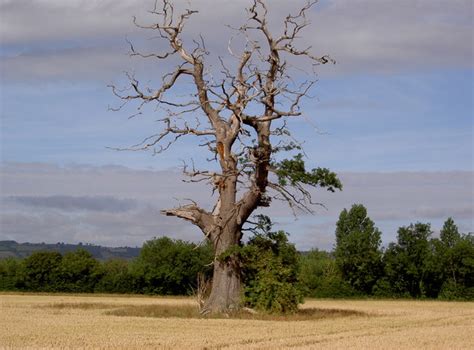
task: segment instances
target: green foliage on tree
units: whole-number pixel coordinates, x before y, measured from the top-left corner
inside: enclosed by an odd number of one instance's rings
[[[67,253],[63,256],[61,264],[61,273],[60,278],[62,285],[59,287],[61,291],[89,293],[94,291],[95,286],[101,278],[100,264],[97,260],[93,258],[92,254],[83,249],[79,249],[74,252]]]
[[[213,260],[212,248],[207,244],[199,246],[193,243],[185,242],[181,240],[173,240],[167,237],[163,237],[148,241],[144,244],[139,256],[134,262],[132,266],[132,273],[135,277],[137,282],[137,291],[147,294],[176,295],[186,295],[191,294],[196,287],[197,277],[198,273],[210,274],[210,264]]]
[[[0,290],[16,290],[20,287],[19,284],[18,276],[22,275],[22,267],[21,260],[14,258],[7,258],[5,259],[0,259]]]
[[[366,294],[370,294],[377,281],[381,276],[382,270],[382,253],[380,249],[381,239],[381,232],[374,226],[374,222],[368,217],[366,208],[360,204],[354,204],[350,210],[344,209],[340,214],[339,219],[336,225],[336,245],[335,252],[336,264],[342,274],[342,278],[346,281],[356,290]]]
[[[431,249],[429,239],[432,233],[430,224],[417,223],[404,227],[400,227],[398,231],[397,243],[391,243],[386,251],[384,259],[386,275],[394,293],[401,296],[421,297],[426,295],[426,287],[429,268],[430,267],[428,263],[431,259]]]
[[[100,271],[101,278],[95,286],[94,291],[102,293],[132,293],[137,292],[135,285],[135,279],[130,270],[130,264],[126,260],[120,259],[111,259],[101,264]]]
[[[302,153],[298,153],[293,159],[286,159],[280,162],[273,163],[272,165],[276,170],[275,172],[278,178],[279,185],[284,186],[291,185],[299,188],[303,185],[309,185],[311,186],[325,188],[329,191],[334,192],[336,188],[342,190],[342,184],[335,173],[326,168],[315,168],[310,171],[306,171]]]
[[[446,299],[474,299],[474,238],[471,234],[465,235],[461,235],[452,218],[448,218],[443,227],[440,233],[440,238],[436,243],[436,249],[439,263],[437,266],[443,281],[440,292],[440,297]]]
[[[380,256],[380,233],[368,217],[365,208],[358,205],[342,212],[337,227],[337,245],[333,253],[315,250],[300,255],[289,241],[287,232],[272,230],[271,219],[260,215],[248,244],[234,247],[218,258],[225,259],[239,253],[242,263],[240,268],[245,286],[243,293],[244,302],[247,306],[274,313],[295,311],[302,296],[333,298],[350,298],[370,295],[378,297],[420,297],[465,300],[474,300],[474,237],[470,234],[461,234],[451,218],[446,221],[438,238],[431,238],[430,224],[419,223],[399,228],[397,242],[390,244],[381,259],[385,269],[377,269]],[[0,259],[0,290],[52,292],[146,293],[153,294],[189,294],[196,290],[197,273],[204,273],[210,280],[212,256],[211,248],[168,238],[150,240],[144,244],[140,257],[131,262],[118,259],[99,262],[88,252],[80,249],[63,255],[53,252],[36,252],[23,260],[12,258]],[[373,287],[363,289],[361,281]]]
[[[460,241],[461,237],[458,228],[454,222],[454,221],[450,216],[445,222],[440,232],[440,240],[445,247],[448,248],[452,248]]]
[[[244,288],[244,302],[246,306],[270,313],[290,313],[295,312],[302,301],[302,292],[298,281],[299,273],[299,255],[294,245],[288,242],[288,233],[281,231],[272,231],[272,223],[268,217],[259,214],[257,224],[249,241],[241,250]]]
[[[323,282],[325,281],[335,268],[335,262],[328,252],[315,249],[301,257],[300,281],[304,287],[304,291],[306,295],[314,297],[320,296],[320,292]]]
[[[303,290],[306,296],[321,298],[349,298],[362,295],[354,289],[349,283],[343,279],[341,273],[338,268],[333,254],[323,251],[313,250],[301,257],[301,262],[300,281]]]
[[[62,254],[55,252],[35,252],[27,258],[23,260],[22,265],[21,274],[18,278],[18,287],[31,291],[51,292],[60,291],[61,289],[61,272]]]

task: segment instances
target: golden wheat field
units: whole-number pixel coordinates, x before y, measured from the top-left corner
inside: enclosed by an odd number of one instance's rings
[[[474,303],[461,302],[364,300],[308,300],[303,306],[301,315],[292,317],[257,319],[250,317],[235,319],[202,319],[195,316],[196,305],[194,299],[131,296],[63,295],[53,295],[11,294],[0,294],[0,348],[5,349],[27,348],[34,349],[72,348],[99,349],[463,349],[474,348]]]

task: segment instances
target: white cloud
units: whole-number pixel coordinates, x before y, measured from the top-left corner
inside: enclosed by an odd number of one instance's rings
[[[312,14],[313,23],[302,39],[302,45],[312,44],[317,55],[330,54],[338,60],[339,64],[331,68],[326,68],[321,72],[394,72],[438,68],[461,68],[472,67],[472,2],[468,0],[437,1],[425,0],[380,1],[376,0],[326,0],[316,6]],[[146,21],[149,17],[146,12],[153,2],[100,0],[78,1],[35,1],[14,0],[0,3],[1,21],[0,34],[4,47],[4,56],[1,62],[3,74],[7,79],[50,78],[110,79],[129,66],[126,59],[120,52],[126,53],[127,47],[124,40],[126,36],[148,38],[153,34],[138,31],[131,23],[132,14]],[[204,35],[211,52],[225,53],[230,31],[225,28],[225,24],[241,24],[244,18],[244,9],[250,2],[246,0],[228,1],[197,0],[192,2],[192,7],[201,10],[189,23],[185,36],[185,42],[200,33]],[[269,1],[271,25],[280,30],[279,23],[286,14],[295,10],[295,3],[281,0]],[[153,41],[137,42],[154,49],[160,45]],[[178,7],[186,5],[188,1],[176,1]]]
[[[110,196],[79,196],[57,195],[51,196],[11,196],[4,199],[9,203],[18,204],[26,207],[39,208],[46,208],[59,209],[63,211],[84,211],[113,212],[126,212],[134,208],[136,204],[134,200],[117,198]]]
[[[135,170],[117,166],[75,166],[59,167],[48,164],[4,164],[0,169],[1,189],[0,239],[13,239],[18,241],[49,242],[87,242],[108,245],[140,245],[146,240],[163,234],[182,239],[199,241],[203,235],[190,224],[174,218],[164,217],[158,211],[180,203],[175,198],[192,198],[207,208],[213,207],[209,190],[201,184],[186,184],[181,181],[180,173],[176,171]],[[302,215],[296,222],[285,205],[277,203],[264,212],[272,217],[277,224],[275,228],[287,230],[299,249],[308,249],[312,247],[331,249],[334,238],[335,223],[341,210],[355,203],[363,203],[367,208],[370,216],[383,231],[385,243],[395,240],[397,227],[417,221],[431,221],[438,225],[451,215],[463,230],[471,232],[474,228],[474,178],[472,172],[400,172],[396,173],[340,173],[345,190],[333,194],[322,191],[315,192],[315,200],[324,203],[328,209],[316,208],[316,216]],[[7,199],[12,196],[34,199],[34,206],[19,205]],[[70,199],[70,203],[60,206],[50,198]],[[124,203],[133,204],[123,208]]]
[[[82,39],[91,39],[99,37],[105,37],[117,34],[122,35],[131,29],[131,18],[134,12],[143,8],[145,4],[141,1],[87,0],[89,1],[75,0],[62,1],[58,0],[11,0],[0,3],[0,10],[2,14],[1,35],[4,44],[13,45],[29,45],[39,43],[50,43],[56,41],[62,41]]]
[[[420,0],[388,1],[366,0],[338,0],[328,2],[328,6],[317,13],[314,25],[317,35],[313,36],[314,46],[332,54],[341,62],[335,69],[340,72],[359,70],[374,72],[411,71],[436,67],[450,68],[455,67],[472,67],[472,1],[468,0],[441,1],[437,0]]]

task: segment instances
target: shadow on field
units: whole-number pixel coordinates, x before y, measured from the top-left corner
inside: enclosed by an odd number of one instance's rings
[[[84,302],[80,303],[67,303],[63,302],[65,303],[54,303],[38,306],[40,308],[53,309],[60,310],[71,309],[88,310],[111,309],[121,307],[121,305],[114,304],[100,303],[88,303]]]
[[[196,306],[190,305],[122,305],[102,303],[51,303],[53,304],[42,305],[41,308],[60,310],[76,309],[81,310],[109,310],[104,313],[112,316],[135,317],[168,318],[220,318],[243,319],[256,320],[279,321],[299,321],[325,319],[330,319],[344,317],[364,317],[371,316],[367,313],[355,310],[337,309],[307,308],[298,310],[296,313],[280,315],[281,314],[253,313],[243,310],[235,313],[229,314],[206,316],[202,316]]]
[[[119,316],[150,317],[165,318],[169,317],[184,318],[221,318],[244,319],[258,320],[281,321],[299,321],[331,318],[355,316],[369,316],[366,313],[354,310],[332,309],[323,309],[315,308],[301,309],[295,313],[283,315],[276,314],[256,313],[241,311],[227,315],[202,316],[197,308],[193,306],[183,305],[149,305],[147,306],[133,306],[107,311],[105,314]]]

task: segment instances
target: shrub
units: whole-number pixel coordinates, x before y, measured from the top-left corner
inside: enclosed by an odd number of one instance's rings
[[[101,277],[100,281],[96,284],[94,291],[102,293],[134,293],[134,279],[132,275],[129,270],[129,264],[126,260],[118,259],[112,259],[103,263],[100,268],[101,270]]]
[[[148,294],[175,295],[190,295],[196,287],[198,273],[210,274],[210,270],[209,263],[213,261],[212,248],[208,245],[204,245],[198,246],[194,243],[190,243],[180,240],[173,240],[167,237],[162,237],[148,241],[144,244],[139,256],[132,264],[132,273],[135,279],[137,292]]]
[[[63,257],[61,265],[61,277],[63,285],[61,287],[61,291],[74,292],[93,292],[96,284],[101,278],[100,264],[90,253],[83,249],[79,249],[75,251],[67,253]]]
[[[62,254],[55,252],[35,252],[27,258],[22,261],[22,271],[18,282],[21,286],[23,288],[30,291],[38,291],[49,292],[60,291],[62,287],[61,270]]]
[[[288,234],[283,231],[271,232],[272,223],[269,218],[264,216],[258,216],[258,224],[254,231],[254,235],[245,246],[241,249],[243,269],[242,269],[244,285],[244,304],[249,307],[271,313],[294,313],[302,301],[302,294],[298,279],[299,275],[299,255],[294,245],[288,242]]]
[[[0,290],[17,290],[19,287],[19,282],[18,278],[21,274],[21,261],[17,259],[13,258],[7,258],[5,259],[0,259]]]

